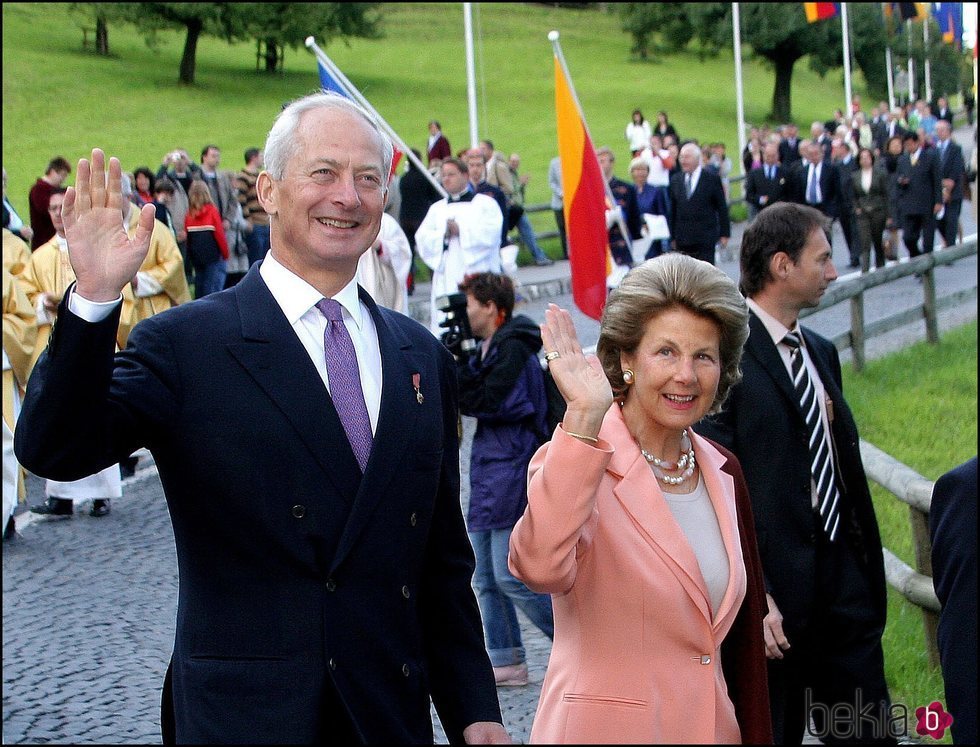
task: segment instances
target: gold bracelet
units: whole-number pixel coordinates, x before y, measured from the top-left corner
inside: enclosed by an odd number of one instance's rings
[[[563,428],[562,430],[567,434],[578,439],[593,443],[598,443],[598,438],[575,433],[568,431]]]

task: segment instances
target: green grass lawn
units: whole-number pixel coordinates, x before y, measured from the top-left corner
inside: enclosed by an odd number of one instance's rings
[[[869,363],[861,374],[848,365],[843,371],[845,393],[857,420],[861,436],[932,481],[977,452],[977,322],[945,333],[938,345],[921,343]],[[889,587],[888,618],[884,639],[886,674],[894,702],[904,703],[913,715],[915,707],[944,699],[941,672],[929,664],[925,648],[921,610]],[[872,494],[884,544],[909,565],[915,566],[908,507],[893,497],[889,492],[872,482]]]
[[[223,149],[223,168],[241,168],[244,148],[262,144],[281,103],[318,88],[315,59],[306,49],[286,51],[284,73],[271,75],[255,71],[255,45],[202,37],[198,45],[196,86],[186,88],[175,83],[184,34],[163,30],[157,51],[150,50],[130,26],[109,25],[111,58],[101,58],[82,48],[81,18],[69,13],[67,4],[3,3],[3,163],[9,175],[9,193],[16,208],[26,213],[26,193],[51,157],[61,153],[73,163],[97,145],[120,157],[127,170],[146,163],[155,169],[164,153],[181,145],[196,159],[203,144],[215,142]],[[650,118],[664,108],[681,135],[726,142],[733,161],[738,161],[732,54],[702,61],[692,52],[645,62],[630,60],[631,38],[620,30],[618,15],[591,10],[567,10],[512,3],[474,4],[479,132],[506,153],[520,152],[523,172],[529,175],[528,202],[548,201],[547,166],[556,151],[553,91],[553,60],[547,31],[559,28],[564,52],[596,145],[609,144],[619,156],[618,173],[625,177],[629,154],[623,132],[633,108],[640,107]],[[455,151],[467,144],[469,134],[462,10],[461,3],[404,3],[384,6],[384,39],[332,43],[324,49],[408,144],[425,151],[428,120],[439,119]],[[821,80],[802,60],[796,67],[793,90],[794,118],[805,127],[814,119],[824,120],[843,100],[840,72]],[[774,73],[751,58],[744,64],[746,119],[759,123],[769,109]],[[530,216],[537,231],[554,230],[551,213]],[[861,78],[855,80],[855,91],[863,94]]]

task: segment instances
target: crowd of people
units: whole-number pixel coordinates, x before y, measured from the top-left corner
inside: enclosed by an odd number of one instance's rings
[[[962,149],[952,138],[953,114],[945,97],[939,97],[933,105],[921,100],[891,109],[882,101],[865,114],[856,95],[849,116],[838,109],[830,120],[812,122],[808,138],[800,138],[797,124],[753,128],[741,158],[745,176],[743,194],[751,220],[762,210],[781,201],[814,206],[842,229],[849,255],[848,268],[866,272],[899,258],[899,233],[910,258],[932,251],[937,230],[944,247],[963,237],[959,217],[964,196],[969,196],[971,182]],[[633,262],[657,256],[670,247],[713,263],[717,249],[729,258],[727,219],[718,208],[713,177],[700,192],[696,187],[705,171],[718,175],[725,200],[730,200],[729,182],[732,165],[724,144],[682,140],[663,110],[655,128],[636,109],[624,133],[632,158],[629,168],[632,184],[626,186],[607,173],[611,191],[635,248],[632,254],[613,248],[624,243],[622,227],[610,218],[610,243],[614,260],[621,268],[610,284],[612,288]],[[692,145],[687,167],[682,151]]]
[[[595,356],[584,354],[569,312],[551,305],[541,326],[514,312],[515,292],[506,251],[509,227],[525,238],[519,156],[503,159],[488,139],[455,157],[437,121],[429,123],[428,174],[413,164],[397,181],[397,218],[389,213],[393,147],[372,117],[347,99],[322,92],[291,102],[277,117],[263,149],[250,148],[238,176],[219,171],[220,148],[207,144],[197,167],[177,148],[155,172],[142,166],[129,175],[100,149],[78,162],[74,187],[61,188],[72,166],[56,158],[35,187],[46,208],[25,225],[4,202],[4,370],[23,409],[3,434],[27,469],[50,478],[42,515],[71,516],[73,500],[99,497],[91,513],[104,517],[118,491],[119,463],[144,446],[153,452],[173,521],[181,588],[173,656],[164,681],[161,718],[164,742],[432,742],[430,697],[452,743],[507,743],[495,687],[528,684],[518,608],[554,643],[531,737],[540,743],[800,743],[809,724],[835,738],[837,704],[865,703],[848,738],[895,744],[884,667],[885,586],[881,542],[835,347],[798,321],[837,277],[829,235],[830,222],[853,214],[851,236],[888,258],[881,235],[897,198],[908,253],[932,250],[931,229],[956,230],[955,188],[944,189],[944,165],[956,156],[945,119],[902,135],[893,184],[874,163],[888,156],[860,144],[864,123],[845,133],[816,122],[806,142],[789,125],[748,148],[754,214],[741,242],[739,283],[712,265],[730,235],[725,147],[681,140],[664,111],[647,133],[639,110],[627,130],[632,183],[617,179],[612,148],[597,151],[611,197],[606,219],[616,265]],[[402,313],[415,252],[433,270],[430,331]],[[475,417],[467,517],[460,512],[459,414]],[[472,346],[448,347],[438,339],[462,314]],[[548,425],[549,385],[565,400],[561,423]],[[57,318],[56,343],[42,344]]]

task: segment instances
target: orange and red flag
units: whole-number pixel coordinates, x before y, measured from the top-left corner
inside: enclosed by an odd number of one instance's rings
[[[556,50],[555,57],[555,95],[558,145],[561,167],[565,220],[570,262],[573,300],[578,308],[590,318],[599,320],[606,300],[607,279],[611,266],[605,215],[606,207],[606,186],[584,117],[578,105],[572,84]]]

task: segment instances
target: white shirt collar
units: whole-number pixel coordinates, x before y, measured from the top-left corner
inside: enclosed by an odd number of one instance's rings
[[[259,269],[260,274],[291,325],[293,325],[323,298],[322,294],[314,287],[280,263],[271,251],[266,256]],[[347,285],[332,298],[339,302],[358,329],[362,328],[361,308],[355,275]]]
[[[798,320],[793,330],[789,329],[778,320],[766,311],[756,302],[751,298],[746,298],[746,303],[749,308],[761,321],[775,344],[780,344],[788,332],[795,331],[802,341]]]

